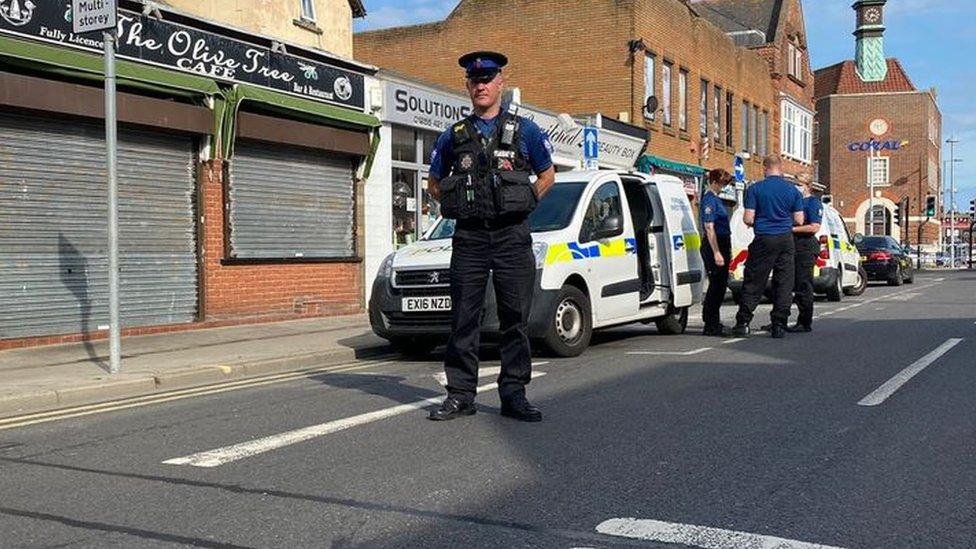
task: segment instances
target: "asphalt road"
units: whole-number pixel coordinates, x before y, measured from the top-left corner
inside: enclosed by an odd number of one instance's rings
[[[427,362],[392,361],[251,388],[0,431],[0,546],[5,547],[619,547],[677,547],[668,540],[701,547],[759,547],[776,537],[781,548],[810,547],[804,543],[841,547],[976,548],[976,272],[918,274],[915,284],[894,288],[872,285],[863,296],[838,303],[818,302],[814,333],[773,340],[762,334],[736,342],[694,335],[660,336],[652,327],[632,326],[601,333],[583,357],[567,360],[539,359],[529,397],[545,411],[542,424],[523,424],[499,416],[497,394],[486,389],[476,416],[446,423],[428,422],[421,405],[401,406],[440,396],[438,356]],[[864,399],[914,363],[914,377],[889,382],[881,403],[862,406]],[[163,463],[213,450],[214,467]],[[769,306],[763,306],[754,325],[764,324]],[[488,349],[484,367],[498,365]],[[277,435],[312,426],[291,438]]]

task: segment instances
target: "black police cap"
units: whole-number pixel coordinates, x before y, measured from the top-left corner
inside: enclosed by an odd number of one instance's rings
[[[473,77],[493,75],[498,73],[508,62],[507,57],[500,53],[488,51],[476,51],[461,56],[458,61],[459,65],[465,69],[467,77]]]

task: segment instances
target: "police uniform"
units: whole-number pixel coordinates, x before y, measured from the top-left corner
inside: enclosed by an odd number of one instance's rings
[[[773,335],[780,338],[787,325],[790,312],[795,273],[795,245],[792,229],[794,225],[794,214],[803,211],[802,195],[793,184],[781,176],[771,176],[747,188],[744,199],[744,209],[755,210],[754,238],[748,249],[740,304],[736,319],[735,335],[747,335],[749,325],[765,291],[767,281],[772,270],[773,310],[771,314]]]
[[[725,262],[724,266],[719,266],[715,264],[714,251],[708,238],[704,238],[701,250],[708,278],[708,287],[703,304],[703,320],[705,327],[703,334],[709,335],[721,335],[720,308],[725,296],[729,275],[728,267],[731,261],[731,232],[728,211],[721,199],[713,191],[707,190],[700,201],[700,219],[703,230],[706,223],[713,223],[719,251]]]
[[[527,330],[535,279],[535,261],[527,217],[539,200],[529,177],[552,168],[552,147],[546,134],[532,121],[509,112],[503,104],[500,114],[493,119],[483,119],[474,114],[456,123],[438,137],[431,156],[430,177],[437,181],[441,192],[441,215],[456,219],[451,262],[452,331],[445,357],[448,397],[441,409],[431,413],[431,419],[447,419],[472,413],[478,378],[478,352],[486,288],[490,273],[494,285],[501,336],[500,345],[501,372],[497,380],[505,414],[506,403],[524,399],[526,386],[531,378],[531,353]],[[462,57],[459,62],[467,71],[468,77],[492,77],[507,61],[504,56],[491,52],[476,52]]]
[[[799,313],[796,327],[792,331],[808,331],[812,326],[814,302],[813,275],[813,270],[815,262],[820,250],[820,246],[815,234],[798,234],[794,236],[796,250],[795,258],[794,301],[797,305]],[[817,197],[812,196],[803,199],[804,225],[822,223],[823,208],[821,200]]]

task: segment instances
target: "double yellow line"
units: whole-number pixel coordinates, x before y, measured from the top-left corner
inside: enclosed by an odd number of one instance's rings
[[[169,391],[150,395],[121,399],[95,404],[78,406],[56,410],[0,419],[0,431],[37,424],[145,406],[195,397],[213,395],[236,390],[256,387],[304,378],[323,373],[338,373],[362,370],[397,363],[390,360],[375,360],[368,362],[349,362],[330,366],[307,369],[284,373],[267,375],[187,389]]]

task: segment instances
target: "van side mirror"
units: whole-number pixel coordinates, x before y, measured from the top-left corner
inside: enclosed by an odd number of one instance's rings
[[[864,235],[860,233],[856,233],[853,237],[852,241],[856,244],[858,244],[862,243],[864,239]]]
[[[621,216],[607,216],[590,234],[590,240],[601,240],[617,236],[623,233],[623,224]]]

